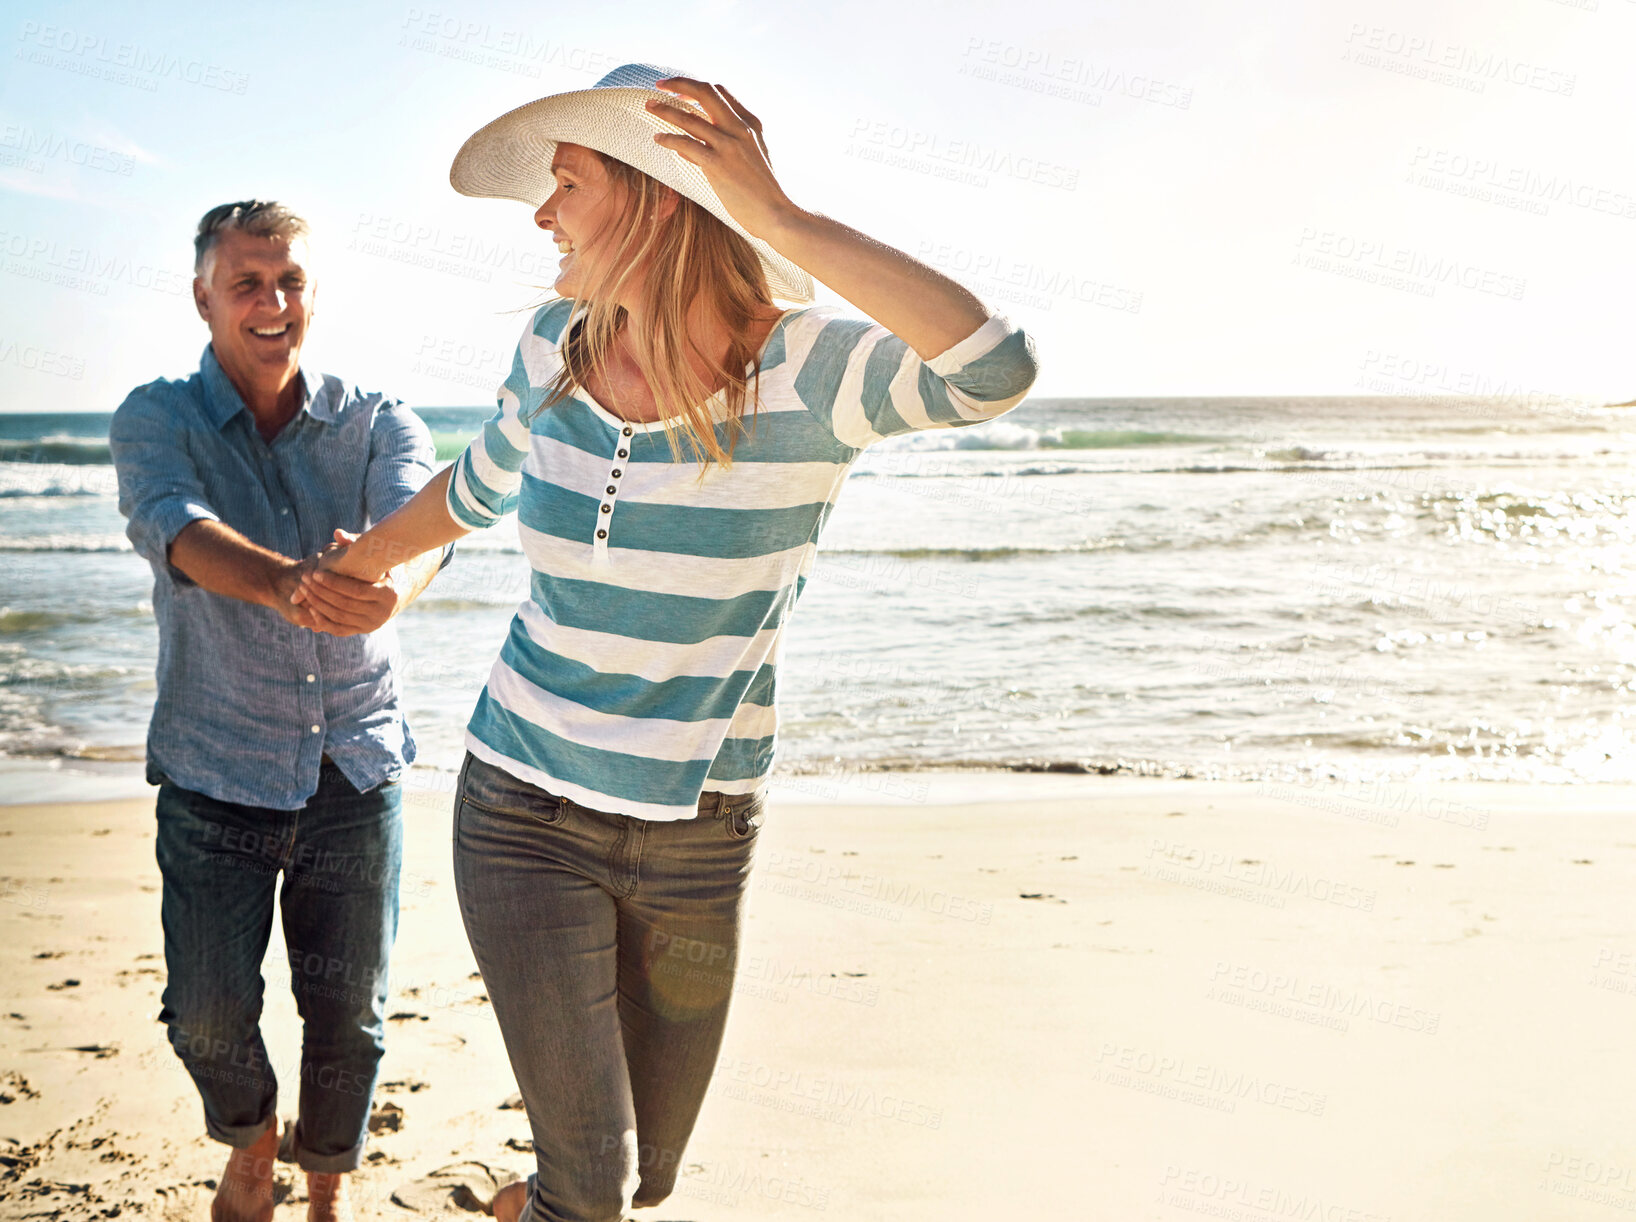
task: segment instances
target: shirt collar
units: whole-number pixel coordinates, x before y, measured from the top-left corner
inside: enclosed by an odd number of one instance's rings
[[[220,365],[208,343],[200,361],[206,393],[206,410],[211,423],[219,430],[239,412],[248,410],[241,396]],[[298,369],[297,382],[302,404],[301,411],[328,425],[335,421],[339,407],[333,380],[303,367]]]

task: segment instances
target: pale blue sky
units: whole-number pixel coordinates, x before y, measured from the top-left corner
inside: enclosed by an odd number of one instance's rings
[[[1622,60],[1636,40],[1636,0],[1183,0],[786,3],[782,0],[580,4],[24,3],[0,5],[0,410],[111,410],[134,384],[192,371],[207,337],[187,292],[195,220],[216,202],[259,195],[290,201],[318,225],[318,310],[307,361],[422,405],[490,404],[544,267],[556,259],[523,205],[461,198],[446,184],[450,159],[468,133],[502,112],[547,93],[589,86],[609,65],[646,59],[724,82],[761,117],[791,197],[950,270],[1036,335],[1044,363],[1039,395],[1325,394],[1460,389],[1624,399],[1636,394],[1627,314],[1614,286],[1630,280],[1636,243],[1636,79]]]

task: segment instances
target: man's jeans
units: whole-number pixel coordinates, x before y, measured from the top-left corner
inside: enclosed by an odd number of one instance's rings
[[[741,910],[764,798],[704,793],[697,818],[659,822],[600,812],[545,793],[468,754],[456,790],[454,822],[455,881],[461,912],[529,1117],[537,1161],[522,1222],[618,1222],[628,1207],[657,1204],[672,1190],[720,1048],[735,969]]]
[[[360,794],[333,764],[323,764],[317,792],[300,811],[285,811],[230,804],[163,782],[157,800],[157,857],[163,880],[162,911],[168,979],[160,1019],[201,1094],[209,1136],[236,1147],[250,1146],[276,1121],[276,1077],[258,1028],[264,985],[260,970],[270,937],[278,872],[285,874],[279,898],[294,994],[303,1025],[296,1160],[306,1171],[347,1172],[359,1163],[381,1053],[389,951],[396,932],[401,851],[401,786],[394,782]]]

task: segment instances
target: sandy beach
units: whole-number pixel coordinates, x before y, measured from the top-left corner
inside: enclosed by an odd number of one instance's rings
[[[1316,1218],[1329,1222],[1599,1219],[1636,1208],[1636,1103],[1629,1089],[1627,1034],[1636,1015],[1636,852],[1625,789],[1478,785],[1329,789],[1091,777],[915,774],[831,793],[809,780],[778,790],[760,841],[734,1017],[678,1193],[652,1219],[1026,1219]],[[225,1150],[204,1138],[199,1102],[156,1021],[164,973],[150,799],[1,807],[0,972],[7,983],[0,1061],[0,1210],[7,1218],[203,1217]],[[455,910],[450,876],[448,799],[434,781],[412,791],[387,1051],[369,1151],[354,1184],[360,1218],[409,1219],[476,1203],[464,1193],[413,1186],[451,1164],[479,1163],[503,1177],[531,1166],[524,1113],[505,1106],[515,1087]],[[273,933],[263,1028],[284,1082],[293,1082],[299,1035],[279,933]],[[304,1217],[304,1192],[287,1166],[280,1218]]]

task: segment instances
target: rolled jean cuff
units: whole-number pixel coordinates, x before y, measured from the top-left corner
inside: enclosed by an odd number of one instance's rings
[[[299,1119],[293,1127],[291,1135],[292,1150],[286,1161],[293,1162],[305,1171],[321,1173],[346,1173],[357,1169],[361,1162],[365,1144],[361,1141],[346,1151],[336,1154],[316,1154],[302,1145]]]
[[[208,1136],[217,1141],[241,1149],[250,1147],[270,1129],[276,1127],[276,1103],[261,1120],[251,1125],[225,1126],[213,1121],[207,1113],[205,1118]]]

